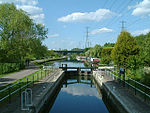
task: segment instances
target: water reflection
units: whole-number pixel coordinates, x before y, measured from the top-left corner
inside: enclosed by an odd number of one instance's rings
[[[87,86],[82,84],[75,84],[77,85],[72,85],[67,88],[62,88],[62,90],[60,91],[65,92],[74,96],[94,96],[98,98],[101,98],[97,91],[93,88],[91,88],[87,89]]]
[[[91,78],[90,76],[67,76],[69,77],[64,80],[64,84],[55,101],[49,113],[109,113],[103,102],[101,98],[101,96],[95,87],[97,87],[92,83],[94,82]]]

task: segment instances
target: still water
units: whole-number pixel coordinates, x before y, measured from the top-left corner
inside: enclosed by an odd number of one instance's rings
[[[61,88],[51,108],[50,109],[49,113],[109,113],[104,103],[103,104],[101,93],[99,88],[91,76],[86,76],[74,75],[76,76],[66,75]],[[62,62],[57,62],[53,64],[56,66],[56,67],[61,65],[62,64],[67,64],[70,66],[84,67],[84,63]]]

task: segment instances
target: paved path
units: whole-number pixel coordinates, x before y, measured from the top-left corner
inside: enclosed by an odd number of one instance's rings
[[[27,76],[39,70],[40,68],[37,66],[32,63],[34,62],[32,62],[28,65],[30,66],[28,66],[23,70],[21,70],[21,71],[6,75],[6,76],[0,78],[0,87],[3,86],[7,85],[14,82]]]

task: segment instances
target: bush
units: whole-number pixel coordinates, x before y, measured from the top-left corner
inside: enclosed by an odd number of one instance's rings
[[[19,70],[24,68],[25,67],[24,62],[20,62],[22,63],[0,63],[0,74],[4,74],[16,71],[20,71]]]
[[[111,60],[112,60],[111,57],[111,52],[113,49],[113,47],[104,47],[102,50],[101,54],[102,58],[101,63],[104,64],[110,64]]]

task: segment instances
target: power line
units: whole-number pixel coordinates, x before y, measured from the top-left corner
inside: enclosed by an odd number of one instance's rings
[[[130,23],[127,28],[131,28],[134,24],[141,20],[141,18],[137,19]]]
[[[114,5],[115,4],[117,0],[116,0],[113,2],[112,3],[110,7],[110,11]]]
[[[109,0],[106,0],[103,6],[103,9],[107,3]]]
[[[89,38],[88,40],[89,34],[89,30],[88,32],[89,27],[86,27],[86,37],[85,48],[88,48],[89,46]]]
[[[131,1],[127,2],[126,6],[125,4],[124,7],[122,7],[120,11],[117,13],[121,13],[125,8],[125,7],[129,5],[133,0],[129,0]],[[117,19],[121,16],[118,16],[115,18],[106,25],[107,26],[112,25],[112,23],[113,23],[117,20],[119,20]],[[125,13],[129,11],[130,10],[126,11],[125,12]],[[119,6],[121,6],[120,4]],[[122,2],[122,4],[123,4],[123,3]],[[125,14],[124,13],[124,15],[125,15]],[[114,22],[114,20],[115,20],[115,21]]]
[[[125,30],[125,26],[123,25],[127,22],[124,21],[121,21],[122,27],[121,26],[122,30],[123,32]]]

